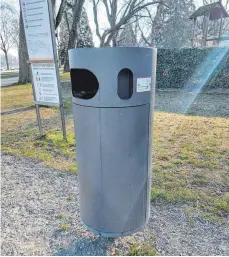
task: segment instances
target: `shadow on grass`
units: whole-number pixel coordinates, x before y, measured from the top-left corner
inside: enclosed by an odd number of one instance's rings
[[[197,116],[214,117],[229,117],[229,103],[228,105],[229,94],[223,93],[219,94],[215,93],[204,93],[198,94],[195,98],[191,92],[179,91],[171,91],[156,91],[155,107],[155,111],[174,113],[181,114]],[[193,102],[192,100],[190,104],[190,98],[193,98]]]
[[[19,113],[34,109],[35,107],[35,105],[31,105],[33,106],[24,107],[26,108],[21,108],[13,110],[7,111],[1,113],[2,116],[6,115]]]

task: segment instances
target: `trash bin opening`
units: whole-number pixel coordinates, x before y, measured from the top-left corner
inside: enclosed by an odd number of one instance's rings
[[[78,98],[85,99],[89,99],[93,98],[96,94],[99,88],[99,84],[97,79],[95,75],[90,71],[86,69],[71,69],[70,73],[72,85],[72,92],[73,96]]]
[[[118,96],[122,99],[130,99],[133,93],[133,74],[131,70],[126,68],[125,68],[121,70],[120,71],[118,74]]]

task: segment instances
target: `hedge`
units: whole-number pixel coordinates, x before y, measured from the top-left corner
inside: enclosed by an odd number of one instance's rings
[[[229,47],[216,47],[214,48],[195,48],[173,49],[158,49],[157,74],[157,88],[176,88],[193,87],[197,87],[201,84],[203,84],[205,88],[229,88]]]

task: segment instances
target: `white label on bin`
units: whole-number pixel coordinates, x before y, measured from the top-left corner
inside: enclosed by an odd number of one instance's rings
[[[138,78],[137,81],[137,92],[141,92],[150,91],[151,89],[151,77],[147,77],[149,78]]]

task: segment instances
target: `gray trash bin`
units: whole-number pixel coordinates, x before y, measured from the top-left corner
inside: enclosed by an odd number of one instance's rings
[[[80,210],[82,221],[90,230],[103,236],[116,237],[130,234],[138,230],[148,221],[150,211],[151,153],[151,132],[156,70],[156,49],[146,48],[86,48],[69,50],[73,101],[74,125],[75,129],[77,165],[79,173],[80,205]]]

